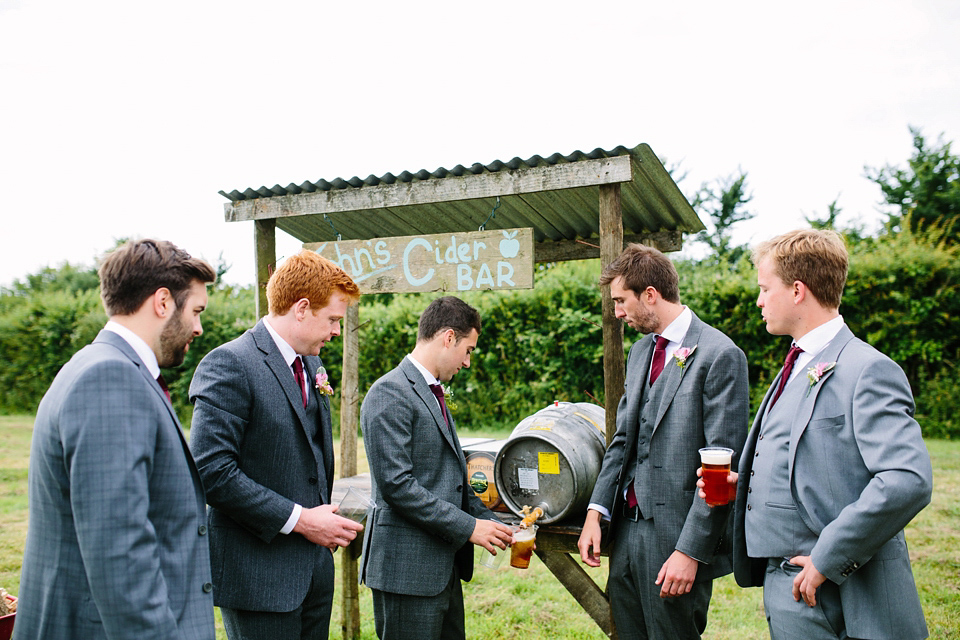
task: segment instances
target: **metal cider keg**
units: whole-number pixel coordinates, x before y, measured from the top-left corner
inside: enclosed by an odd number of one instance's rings
[[[570,517],[582,520],[598,475],[605,450],[605,412],[602,407],[589,403],[556,402],[521,421],[504,443],[497,455],[494,466],[494,480],[500,498],[511,512],[520,515],[523,506],[543,508],[544,514],[539,522],[546,524]]]

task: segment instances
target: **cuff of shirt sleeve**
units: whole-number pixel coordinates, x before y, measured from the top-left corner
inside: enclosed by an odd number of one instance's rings
[[[611,521],[611,516],[610,511],[605,507],[601,505],[595,503],[591,503],[588,505],[588,509],[592,509],[600,513],[602,521]]]
[[[280,533],[286,535],[292,532],[294,527],[299,520],[302,510],[302,506],[295,503],[291,515],[283,527],[281,528]]]

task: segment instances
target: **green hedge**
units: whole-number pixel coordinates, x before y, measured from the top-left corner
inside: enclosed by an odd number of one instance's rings
[[[598,287],[599,261],[593,260],[539,268],[533,290],[471,293],[462,296],[481,311],[484,328],[470,369],[461,371],[452,382],[458,424],[472,427],[512,426],[524,417],[555,400],[603,401],[601,315]],[[906,371],[917,401],[917,414],[926,436],[959,438],[960,425],[954,416],[953,400],[960,396],[955,367],[960,350],[960,262],[957,249],[906,233],[853,243],[849,279],[841,312],[855,333],[895,359]],[[63,292],[34,297],[0,300],[0,412],[32,411],[60,366],[79,348],[93,339],[105,320],[94,292],[75,294]],[[756,272],[745,258],[733,266],[711,266],[678,260],[682,300],[707,322],[728,334],[747,354],[750,370],[752,407],[756,407],[781,364],[790,339],[768,335],[756,304]],[[365,297],[360,310],[360,394],[415,346],[417,316],[435,295],[381,295]],[[253,289],[213,291],[203,319],[204,334],[193,343],[182,368],[165,373],[184,423],[189,424],[188,385],[197,362],[212,348],[235,337],[254,323]],[[332,341],[321,353],[335,386],[341,378],[341,340]],[[628,327],[625,332],[625,350],[640,336]],[[334,397],[334,421],[338,420],[338,396]]]

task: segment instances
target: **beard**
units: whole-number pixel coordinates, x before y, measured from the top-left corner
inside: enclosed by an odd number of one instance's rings
[[[182,310],[178,308],[164,327],[160,337],[160,352],[158,356],[158,364],[162,368],[176,367],[183,363],[187,349],[187,345],[193,340],[193,327],[184,322]]]
[[[660,324],[658,316],[652,311],[645,311],[641,310],[638,314],[633,323],[634,328],[643,334],[655,333]]]

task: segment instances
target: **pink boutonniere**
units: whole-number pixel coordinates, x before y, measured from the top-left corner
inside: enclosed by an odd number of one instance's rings
[[[825,373],[831,370],[836,366],[837,362],[821,362],[807,369],[807,376],[810,382],[807,391],[807,395],[809,395],[810,390],[820,381]]]
[[[677,366],[683,369],[688,358],[692,356],[698,345],[694,345],[692,348],[688,347],[683,347],[679,348],[674,352],[673,357]]]
[[[327,374],[324,367],[320,366],[318,370],[315,379],[315,387],[320,395],[332,396],[335,392],[329,382]]]

